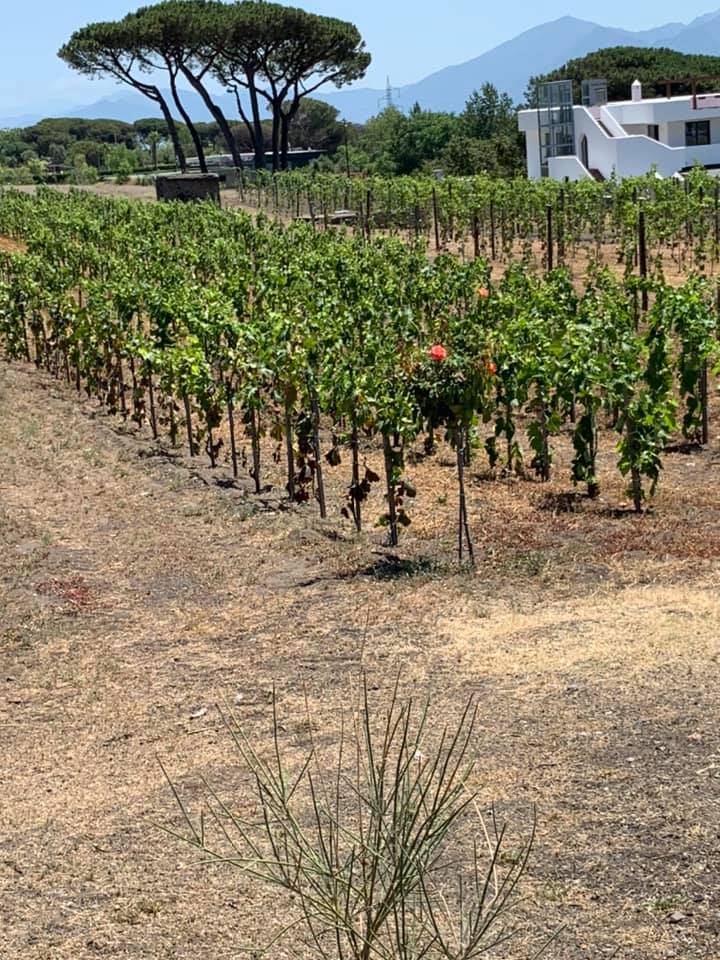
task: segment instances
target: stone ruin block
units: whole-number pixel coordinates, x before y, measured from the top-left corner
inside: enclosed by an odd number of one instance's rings
[[[187,173],[157,176],[155,181],[156,189],[156,196],[158,201],[205,201],[209,200],[220,206],[220,179],[216,174]]]

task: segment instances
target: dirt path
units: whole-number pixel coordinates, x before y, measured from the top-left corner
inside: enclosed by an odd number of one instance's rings
[[[241,490],[226,490],[204,472],[134,436],[45,376],[23,366],[0,365],[0,716],[0,956],[5,960],[85,960],[100,957],[231,960],[247,943],[261,944],[288,908],[276,893],[255,889],[228,870],[197,868],[192,853],[165,837],[152,823],[177,819],[156,758],[166,761],[191,806],[198,803],[201,776],[245,799],[248,781],[236,767],[213,703],[233,700],[258,741],[267,744],[270,692],[275,682],[291,749],[307,747],[304,696],[316,728],[331,737],[352,696],[361,662],[381,703],[399,670],[403,692],[432,693],[437,718],[454,718],[471,692],[480,698],[476,783],[482,799],[509,820],[513,843],[526,833],[537,804],[538,838],[525,885],[521,935],[505,955],[526,958],[547,932],[566,926],[547,956],[558,958],[717,958],[720,933],[719,569],[717,559],[681,569],[625,559],[593,584],[569,582],[556,570],[390,577],[375,533],[356,544],[299,512],[258,509]],[[281,957],[303,954],[292,942]]]

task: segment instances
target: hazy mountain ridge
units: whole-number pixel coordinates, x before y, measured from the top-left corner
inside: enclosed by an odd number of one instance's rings
[[[548,72],[568,61],[604,47],[623,45],[644,46],[666,46],[681,52],[717,54],[720,49],[720,10],[699,17],[688,24],[675,22],[636,32],[606,26],[569,16],[536,26],[468,61],[441,69],[415,83],[401,87],[393,92],[394,103],[407,110],[417,101],[426,109],[460,112],[470,93],[487,80],[519,102],[531,76]],[[88,106],[71,106],[61,112],[54,108],[52,115],[93,119],[106,118],[129,121],[160,114],[153,103],[128,88],[116,96],[105,97]],[[328,89],[317,96],[338,107],[342,117],[360,123],[378,112],[384,101],[386,90],[359,87],[342,90]],[[204,122],[211,119],[199,96],[191,91],[183,91],[183,101],[193,119]],[[27,126],[48,115],[39,113],[15,117],[0,118],[0,128]],[[217,99],[229,117],[236,117],[234,97],[222,94]]]
[[[500,90],[508,93],[517,101],[522,99],[529,77],[548,72],[570,60],[602,48],[621,45],[646,46],[666,46],[681,52],[717,54],[720,49],[720,10],[696,19],[689,24],[670,23],[646,30],[635,32],[604,26],[569,16],[534,27],[472,60],[437,71],[417,83],[401,87],[397,92],[397,104],[405,109],[417,102],[428,109],[460,111],[468,95],[485,81],[490,81]],[[383,97],[384,91],[359,88],[325,93],[323,98],[337,106],[348,119],[362,120],[376,112],[378,98]]]

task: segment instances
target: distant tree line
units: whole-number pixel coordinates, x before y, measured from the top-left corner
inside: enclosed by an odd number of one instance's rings
[[[321,150],[326,154],[320,166],[352,173],[408,174],[440,168],[458,175],[485,172],[499,176],[517,175],[524,169],[523,143],[517,129],[515,109],[509,97],[500,94],[490,83],[473,93],[460,114],[426,111],[415,105],[406,114],[391,105],[365,124],[344,124],[339,121],[337,108],[312,98],[304,98],[288,129],[292,145]],[[151,171],[159,166],[176,165],[176,152],[166,120],[148,117],[129,124],[118,120],[46,119],[24,129],[0,131],[0,168],[27,169],[33,163],[34,179],[41,179],[49,164],[53,169],[63,168],[70,178],[78,168],[86,179],[104,171],[123,179],[132,172]],[[187,159],[196,156],[198,142],[205,156],[228,152],[224,133],[217,122],[193,122],[193,134],[185,124],[174,120],[175,134]],[[230,134],[238,154],[253,153],[253,143],[243,122],[230,122]],[[264,140],[272,139],[272,119],[262,120]]]
[[[0,131],[0,167],[17,169],[42,160],[46,167],[35,167],[40,172],[48,167],[71,169],[78,164],[91,168],[88,172],[132,173],[168,165],[176,166],[176,154],[168,126],[163,119],[150,117],[130,123],[113,120],[91,120],[75,118],[46,119],[26,128]],[[304,147],[333,152],[343,140],[343,127],[337,120],[337,110],[325,103],[307,97],[291,123],[291,133],[294,142]],[[205,154],[227,153],[224,135],[216,122],[194,122],[194,132]],[[234,122],[229,125],[233,141],[239,153],[252,152],[252,144],[243,123]],[[186,125],[175,121],[175,133],[187,158],[196,156],[194,139]],[[266,136],[271,135],[271,121],[263,120],[263,129]]]
[[[338,171],[349,165],[353,171],[367,172],[385,175],[403,175],[440,169],[449,174],[468,175],[484,172],[498,176],[512,176],[524,171],[524,144],[517,127],[516,108],[508,95],[499,93],[491,83],[485,83],[469,97],[463,110],[458,114],[425,110],[415,103],[406,113],[392,104],[362,125],[356,124],[349,130],[347,156],[340,150],[330,162]]]
[[[63,167],[82,179],[107,171],[120,177],[197,157],[202,170],[209,153],[229,153],[238,163],[241,154],[251,153],[261,167],[269,146],[274,169],[283,169],[290,145],[325,150],[320,166],[350,173],[409,174],[440,169],[454,175],[483,173],[509,177],[525,172],[524,139],[517,129],[516,104],[488,82],[471,94],[460,114],[424,110],[417,103],[406,111],[390,105],[363,124],[342,124],[334,107],[308,95],[324,82],[345,82],[355,71],[362,72],[369,59],[354,26],[326,18],[318,18],[272,3],[220,4],[203,0],[174,0],[143,9],[114,24],[95,24],[75,33],[62,54],[86,73],[127,72],[163,115],[130,123],[110,120],[48,119],[22,130],[0,131],[0,174],[42,180],[48,166]],[[601,77],[607,80],[610,100],[629,98],[631,81],[640,78],[646,96],[664,96],[666,79],[686,80],[694,76],[719,77],[698,86],[701,91],[720,88],[720,58],[685,54],[663,48],[611,47],[571,61],[551,73],[530,79],[524,101],[531,106],[537,81],[571,79],[579,103],[581,79]],[[238,116],[230,119],[219,110],[203,86],[210,74],[237,94]],[[252,42],[246,37],[241,70],[238,60],[229,62],[229,45],[241,43],[238,32],[220,48],[218,23],[253,26]],[[212,120],[203,124],[193,120],[177,106],[188,87],[202,93]],[[281,61],[294,77],[324,50],[328,57],[314,74],[294,84],[279,81]],[[162,69],[158,51],[161,47],[173,103],[167,103],[153,80]],[[322,34],[306,48],[303,37],[314,25]],[[675,83],[672,93],[690,92],[688,84]],[[217,33],[200,36],[209,22]],[[337,41],[332,58],[328,51],[333,36]],[[296,29],[282,40],[279,29]],[[230,16],[228,22],[211,18]]]

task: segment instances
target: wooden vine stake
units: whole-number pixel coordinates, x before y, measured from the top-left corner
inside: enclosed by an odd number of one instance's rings
[[[22,332],[25,357],[28,363],[32,362],[28,334],[28,327],[26,315],[24,307],[20,306],[20,312],[22,323]],[[76,368],[77,372],[76,383],[79,378],[80,351],[78,347],[77,367]],[[80,388],[78,386],[78,392],[80,392]]]
[[[352,485],[353,495],[351,499],[351,503],[354,522],[357,532],[361,532],[362,526],[362,514],[360,494],[359,442],[357,423],[353,417],[351,441],[352,457]]]
[[[389,529],[389,542],[391,546],[398,546],[398,526],[395,496],[395,486],[393,480],[394,471],[392,450],[389,436],[385,432],[383,435],[383,447],[388,507]]]
[[[493,262],[496,258],[496,235],[495,212],[495,207],[494,202],[491,202],[489,210],[490,214],[490,233],[491,255]]]
[[[209,457],[213,470],[216,466],[216,448],[214,444],[212,428],[208,420],[207,425],[208,436],[206,442],[206,451]]]
[[[158,439],[157,421],[154,392],[152,370],[148,364],[148,388],[150,417],[150,423],[154,441]]]
[[[315,231],[317,229],[316,222],[316,218],[314,205],[310,188],[308,188],[307,195],[308,208],[313,230]]]
[[[188,444],[190,455],[192,457],[196,456],[195,444],[194,443],[192,431],[192,425],[190,401],[188,395],[184,392],[183,399],[184,407],[185,411],[186,429]]]
[[[287,468],[288,478],[287,487],[288,497],[291,501],[295,501],[295,466],[293,442],[293,434],[291,410],[291,402],[289,393],[286,389],[286,394],[284,410],[284,416]]]
[[[700,374],[700,392],[701,414],[701,443],[706,446],[709,441],[709,417],[708,394],[708,370],[707,359],[703,363]]]
[[[122,357],[118,353],[116,371],[121,415],[124,420],[127,419],[128,413],[126,398],[126,387],[124,378]]]
[[[634,418],[630,415],[629,411],[631,400],[631,395],[627,393],[624,404],[626,413],[625,429],[628,442],[628,446],[631,456],[631,466],[630,470],[631,478],[631,492],[635,513],[642,513],[642,484],[640,471],[637,466],[635,453],[637,445],[637,429]]]
[[[260,420],[259,413],[253,408],[250,413],[250,426],[253,466],[252,465],[251,475],[255,485],[255,494],[261,493],[261,462],[260,439]]]
[[[310,392],[311,398],[312,424],[313,438],[313,448],[315,460],[315,473],[317,490],[316,492],[321,518],[325,519],[327,516],[325,492],[322,467],[322,456],[319,432],[320,416],[317,395],[313,388]]]
[[[226,391],[226,406],[228,419],[233,476],[236,480],[238,476],[238,464],[234,416],[234,407],[230,382],[226,381],[225,389]]]
[[[167,407],[169,426],[169,433],[171,444],[173,447],[177,446],[178,429],[175,414],[175,405],[172,396],[167,403]]]
[[[638,217],[638,260],[640,277],[645,280],[647,276],[647,256],[645,211],[640,209]],[[648,311],[648,292],[644,285],[641,294],[641,304],[643,313]]]
[[[472,226],[473,240],[474,258],[478,259],[480,255],[479,225],[478,218],[478,213],[475,208],[472,215]]]
[[[538,417],[540,441],[539,462],[539,471],[542,482],[549,482],[551,471],[550,449],[547,418],[547,406],[544,391],[538,386]]]
[[[474,550],[468,521],[464,474],[466,457],[466,432],[464,426],[458,426],[456,444],[456,453],[458,477],[459,497],[458,532],[458,559],[461,564],[464,559],[464,546],[467,546],[468,559],[471,565],[475,566]]]
[[[565,192],[561,188],[558,201],[558,211],[556,232],[557,234],[557,256],[559,265],[564,264],[565,252],[564,220],[565,196]]]
[[[438,205],[436,189],[433,186],[432,193],[432,203],[434,227],[435,247],[436,251],[440,250],[439,216],[438,211]]]
[[[548,204],[546,211],[546,239],[547,261],[547,272],[551,272],[554,267],[553,234],[553,210],[552,205]]]

